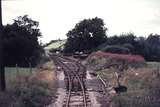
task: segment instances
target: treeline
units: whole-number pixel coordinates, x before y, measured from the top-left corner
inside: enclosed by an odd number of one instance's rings
[[[151,34],[147,37],[138,37],[132,33],[122,34],[121,35],[107,36],[106,32],[107,30],[103,21],[103,19],[96,17],[95,18],[89,19],[85,19],[77,23],[74,28],[67,33],[67,41],[64,48],[64,53],[68,53],[73,54],[78,52],[89,53],[95,51],[101,50],[102,51],[115,53],[124,54],[131,54],[140,55],[144,57],[147,61],[160,61],[160,35],[156,34]]]
[[[124,54],[129,54],[140,55],[144,57],[147,61],[160,61],[160,35],[156,34],[151,34],[147,37],[136,37],[133,33],[130,33],[126,34],[122,34],[118,36],[117,35],[110,37],[107,38],[106,42],[99,46],[96,50],[101,50],[107,52],[117,53]]]
[[[43,52],[43,49],[38,40],[39,37],[41,37],[41,34],[39,29],[38,28],[39,24],[38,22],[33,20],[26,15],[25,16],[21,16],[14,20],[15,21],[11,24],[10,24],[3,26],[3,34],[1,38],[2,38],[3,44],[3,56],[4,61],[3,61],[5,66],[16,66],[16,65],[25,67],[28,66],[35,66],[38,62]]]

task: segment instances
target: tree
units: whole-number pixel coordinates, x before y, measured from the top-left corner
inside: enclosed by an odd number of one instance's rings
[[[151,34],[150,34],[146,40],[146,41],[149,45],[148,46],[149,50],[149,54],[147,58],[147,60],[154,61],[160,61],[160,35],[156,34],[155,35]]]
[[[100,18],[94,17],[96,18],[89,19],[85,19],[76,24],[75,28],[68,32],[67,35],[67,41],[65,45],[64,51],[67,53],[73,53],[77,51],[82,51],[82,52],[91,50],[98,46],[106,41],[107,38],[106,33],[107,28],[105,28],[103,20]]]
[[[116,45],[110,45],[112,46],[107,46],[101,49],[102,51],[107,52],[114,53],[125,54],[129,54],[130,52],[130,50],[129,49],[122,46]]]
[[[38,43],[38,38],[41,37],[41,34],[39,29],[38,28],[39,23],[36,21],[31,20],[33,19],[28,18],[28,16],[26,15],[24,16],[20,16],[16,19],[15,19],[13,24],[9,24],[5,26],[4,26],[3,30],[3,34],[2,38],[4,42],[5,62],[5,66],[14,66],[17,64],[20,66],[30,66],[31,63],[33,67],[34,66],[38,63],[38,62],[40,58],[42,51],[43,53],[42,46],[41,48],[39,41]]]
[[[104,44],[109,45],[118,45],[129,44],[134,45],[135,43],[136,36],[132,33],[125,33],[127,34],[123,34],[116,36],[118,35],[115,35],[111,37],[108,38],[106,43]]]
[[[107,52],[125,54],[133,54],[135,53],[135,49],[134,45],[136,44],[136,36],[132,33],[125,33],[127,34],[122,34],[118,36],[117,35],[111,36],[113,37],[108,37],[105,43],[102,44],[95,49],[96,50],[101,50]]]
[[[6,86],[5,83],[5,73],[3,59],[3,44],[2,41],[3,43],[2,38],[2,27],[3,29],[2,24],[2,11],[1,2],[3,1],[0,0],[0,86],[2,91],[5,91]]]

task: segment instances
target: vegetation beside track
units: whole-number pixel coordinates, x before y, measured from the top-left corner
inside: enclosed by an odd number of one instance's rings
[[[112,105],[114,105],[114,107],[121,107],[119,106],[126,107],[159,107],[160,104],[159,99],[160,92],[160,88],[159,84],[160,78],[158,71],[155,70],[157,69],[145,68],[137,68],[139,69],[130,68],[123,73],[123,75],[120,80],[121,85],[127,87],[127,92],[124,92],[120,94],[112,94],[111,101],[112,101]],[[108,86],[107,88],[112,87],[117,87],[117,84],[116,77],[114,74],[114,68],[110,69],[105,69],[97,72],[105,81]]]
[[[100,57],[93,56],[97,58],[96,59],[91,61],[87,59],[88,62],[87,63],[90,68],[94,69],[96,74],[98,74],[103,78],[107,85],[106,90],[107,93],[109,93],[111,102],[111,105],[114,107],[159,107],[160,105],[160,82],[159,84],[160,78],[160,70],[158,67],[158,62],[156,66],[154,61],[154,63],[152,63],[150,62],[145,64],[145,66],[139,66],[135,68],[134,66],[129,66],[128,69],[125,69],[122,74],[119,80],[121,85],[127,87],[127,92],[116,93],[112,93],[110,89],[111,89],[111,87],[113,92],[114,88],[118,86],[117,79],[115,73],[118,69],[114,67],[109,68],[97,69],[97,67],[102,68],[102,66],[100,65],[109,64],[107,61],[104,56],[100,58]],[[116,60],[110,59],[111,61],[111,62]]]
[[[0,94],[0,106],[3,107],[43,107],[53,102],[55,97],[56,85],[56,78],[53,65],[54,66],[52,62],[47,62],[40,67],[32,70],[32,72],[28,71],[30,70],[26,68],[19,68],[19,72],[17,74],[16,68],[6,68],[6,73],[7,87],[7,91],[2,93],[1,91]]]

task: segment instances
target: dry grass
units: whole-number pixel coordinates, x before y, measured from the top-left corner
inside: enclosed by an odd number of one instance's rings
[[[43,107],[53,102],[54,100],[56,88],[56,76],[54,71],[54,67],[52,62],[47,62],[41,67],[35,71],[31,72],[33,73],[29,75],[19,75],[11,81],[10,86],[5,93],[1,93],[0,91],[0,107]]]
[[[121,75],[120,80],[120,84],[127,87],[127,92],[123,92],[119,94],[114,94],[112,93],[110,97],[111,101],[111,106],[114,107],[160,107],[160,71],[158,71],[157,66],[152,63],[152,66],[148,66],[145,62],[143,63],[136,63],[128,64],[128,69],[123,71],[119,72]],[[117,67],[108,69],[104,68],[105,65],[108,65],[113,63],[117,63],[117,61],[111,58],[106,57],[102,57],[92,56],[87,59],[88,68],[89,67],[97,72],[105,81],[108,86],[106,90],[108,90],[108,92],[110,92],[112,91],[109,91],[110,87],[118,87],[117,78],[115,74],[115,71],[118,72]]]
[[[87,59],[87,64],[90,68],[94,70],[98,70],[106,68],[108,65],[113,64],[122,64],[122,62],[123,62],[129,66],[132,67],[137,68],[146,66],[146,64],[143,58],[143,57],[135,55],[131,55],[119,54],[107,53],[99,51],[98,52],[92,53]]]
[[[128,88],[127,92],[123,93],[122,92],[119,96],[118,94],[113,97],[112,98],[112,106],[115,107],[159,107],[160,105],[160,85],[159,80],[160,82],[160,77],[158,73],[154,69],[150,68],[140,68],[136,69],[130,68],[126,71],[125,70],[120,80],[120,83]],[[101,71],[99,71],[101,75],[105,80],[111,87],[116,87],[117,85],[116,76],[115,78],[114,71],[115,69],[111,68],[113,69],[108,69]]]

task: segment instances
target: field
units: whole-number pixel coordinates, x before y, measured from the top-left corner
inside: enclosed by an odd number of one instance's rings
[[[17,68],[13,67],[10,68],[8,67],[5,68],[6,80],[6,84],[7,88],[6,92],[0,92],[0,107],[43,107],[53,102],[56,94],[55,95],[56,87],[56,75],[54,71],[54,67],[52,62],[47,62],[42,65],[42,66],[37,68],[33,68],[32,71],[28,68],[18,68],[18,70],[17,72]]]
[[[149,67],[158,68],[159,67],[160,69],[160,62],[147,62],[147,63]]]
[[[144,62],[147,64],[140,66],[133,66],[134,63],[122,71],[121,72],[115,67],[99,69],[96,68],[102,68],[101,64],[102,65],[108,64],[107,61],[112,62],[116,60],[112,59],[108,59],[103,56],[103,57],[92,56],[92,57],[95,57],[91,60],[88,59],[88,67],[96,71],[94,72],[98,74],[104,79],[104,80],[107,86],[106,88],[106,92],[107,92],[110,98],[111,106],[114,107],[160,107],[160,82],[159,84],[160,78],[160,71],[159,67],[160,63],[156,62]],[[119,78],[119,82],[121,86],[125,86],[127,89],[127,91],[125,92],[116,93],[114,89],[119,86],[118,82],[117,81],[117,77],[116,72],[120,75]]]
[[[111,105],[114,107],[122,107],[120,106],[127,107],[159,107],[160,105],[159,97],[160,93],[160,89],[159,82],[160,80],[158,72],[150,68],[143,68],[135,69],[131,68],[133,69],[128,69],[128,70],[123,72],[123,74],[120,79],[120,84],[123,86],[127,87],[127,92],[123,92],[119,94],[113,94],[108,90],[106,89],[108,93],[110,93],[111,97]],[[115,74],[114,73],[114,69],[106,69],[104,70],[96,72],[107,82],[105,83],[109,86],[106,88],[112,87],[116,87],[118,86]]]
[[[6,84],[9,89],[9,86],[12,87],[12,83],[15,79],[16,81],[16,78],[23,77],[27,77],[32,75],[32,73],[35,73],[36,69],[37,68],[32,68],[32,70],[29,68],[21,68],[17,67],[19,68],[13,67],[5,67],[5,70]]]
[[[47,50],[54,49],[58,48],[66,43],[66,40],[60,40],[62,41],[58,41],[54,42],[48,46],[44,48]]]

